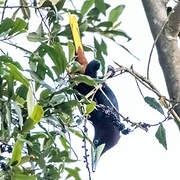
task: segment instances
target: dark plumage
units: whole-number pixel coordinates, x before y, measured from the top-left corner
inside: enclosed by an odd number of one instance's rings
[[[113,92],[110,88],[106,83],[102,83],[102,91],[99,89],[94,96],[93,100],[96,102],[96,108],[91,114],[90,112],[90,117],[89,119],[92,123],[95,129],[95,134],[93,142],[96,148],[101,145],[105,144],[104,148],[101,154],[105,152],[111,148],[115,145],[116,145],[120,137],[120,131],[117,125],[115,124],[119,124],[120,120],[119,116],[116,110],[118,110],[118,103],[116,98]],[[95,60],[93,60],[88,64],[86,68],[85,75],[87,75],[91,77],[92,78],[97,78],[97,72],[100,66],[99,62]],[[94,87],[86,85],[87,84],[81,83],[77,86],[74,86],[76,90],[83,95],[85,95],[91,91]]]

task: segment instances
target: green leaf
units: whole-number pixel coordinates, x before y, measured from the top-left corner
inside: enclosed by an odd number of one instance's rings
[[[37,177],[35,176],[28,175],[16,173],[17,174],[13,174],[11,177],[11,180],[37,180]]]
[[[27,37],[27,39],[31,42],[41,42],[47,40],[47,38],[42,36],[41,36],[35,32],[31,32],[33,33],[29,33]]]
[[[30,10],[28,6],[28,2],[27,4],[26,0],[20,0],[20,5],[23,7],[20,8],[22,12],[24,17],[22,18],[26,19],[30,19]],[[24,6],[25,8],[23,8]],[[26,7],[26,6],[27,6],[28,7]]]
[[[54,148],[49,155],[50,156],[52,157],[50,158],[49,162],[66,162],[71,163],[69,162],[74,162],[77,160],[70,159],[69,154],[69,152],[67,151],[59,151],[59,149],[56,149]]]
[[[89,114],[93,111],[96,106],[96,102],[95,101],[91,101],[87,106],[86,104],[86,113]]]
[[[158,140],[160,144],[162,144],[165,149],[167,150],[166,136],[166,132],[162,124],[161,124],[158,129],[155,135]]]
[[[108,21],[111,21],[113,23],[118,20],[119,17],[123,11],[125,7],[125,5],[120,5],[111,10],[111,11],[109,15]]]
[[[158,102],[157,103],[156,99],[148,96],[144,98],[145,101],[148,105],[149,103],[149,107],[150,106],[159,112],[164,115],[164,112],[162,108]]]
[[[79,29],[81,33],[82,33],[87,30],[88,26],[88,24],[87,20],[85,21],[79,25]]]
[[[7,31],[11,29],[14,25],[14,21],[12,19],[8,18],[4,19],[0,25],[0,36],[1,34],[6,32],[7,34]]]
[[[24,142],[18,139],[17,139],[13,147],[12,157],[10,162],[11,166],[18,166],[20,164],[21,160],[21,154]]]
[[[71,100],[67,102],[64,102],[58,105],[59,110],[60,110],[64,113],[69,114],[67,115],[72,116],[73,108],[74,107],[78,105],[78,102],[75,100]]]
[[[72,79],[73,82],[84,83],[90,86],[95,86],[95,84],[96,84],[94,79],[88,76],[79,74],[79,75]]]
[[[78,63],[80,62],[74,61],[71,67],[71,72],[73,73],[80,72],[82,69],[82,65],[80,64]]]
[[[69,150],[69,146],[67,142],[66,137],[65,139],[62,135],[60,138],[61,143],[67,152]]]
[[[81,133],[83,132],[70,128],[69,127],[69,131],[73,133],[78,137],[82,139],[83,138],[84,138],[92,145],[90,146],[94,146],[93,142],[84,134]]]
[[[41,106],[37,104],[34,108],[34,109],[31,115],[30,116],[25,122],[22,128],[22,132],[24,133],[29,131],[34,128],[34,125],[38,123],[39,123],[40,119],[44,116],[44,112],[42,106]]]
[[[112,27],[113,23],[112,25],[112,22],[108,21],[103,22],[99,23],[96,27],[105,27],[109,28]]]
[[[26,100],[28,91],[28,88],[26,86],[22,85],[20,86],[16,89],[16,93],[19,97],[24,99],[25,100]]]
[[[60,11],[63,7],[66,0],[60,0],[56,5],[57,10]]]
[[[64,73],[64,72],[66,68],[67,63],[66,59],[65,54],[61,46],[61,44],[56,42],[57,43],[52,44],[52,46],[49,46],[45,44],[43,44],[43,46],[47,52],[53,62],[55,66],[54,65],[54,69],[57,75]]]
[[[14,106],[17,116],[18,116],[20,129],[22,129],[23,124],[23,120],[21,108],[19,106],[17,102],[13,101],[12,103]]]
[[[81,11],[82,16],[83,15],[86,14],[93,4],[94,2],[94,0],[86,0],[82,6]]]
[[[57,94],[56,96],[55,94],[49,102],[49,104],[53,107],[62,103],[66,100],[66,96],[63,94]]]
[[[69,57],[69,61],[70,61],[74,58],[75,54],[75,48],[72,42],[68,41],[68,47]]]
[[[21,33],[26,31],[27,23],[23,20],[19,18],[16,18],[16,21],[15,21],[13,26],[10,32],[9,31],[9,35],[12,35],[16,33]]]
[[[106,13],[106,6],[104,2],[104,0],[95,0],[95,7],[101,12],[105,15]]]
[[[121,30],[107,30],[103,32],[106,34],[110,34],[114,36],[122,36],[128,39],[127,41],[130,41],[131,39],[131,38],[128,34]]]
[[[101,49],[104,55],[107,55],[107,46],[103,39],[102,39],[101,43],[100,47],[101,45]]]
[[[27,78],[26,78],[20,73],[15,65],[11,64],[10,65],[9,63],[5,65],[8,66],[10,69],[8,72],[11,74],[14,79],[22,83],[23,84],[27,87],[29,87],[29,82]]]
[[[74,177],[75,180],[81,180],[80,175],[79,177],[79,172],[80,170],[77,166],[75,169],[67,168],[64,169],[68,172],[68,176],[65,178],[68,179],[72,177]]]
[[[1,56],[0,57],[0,62],[3,62],[5,65],[7,63],[12,64],[18,68],[18,69],[23,70],[23,69],[19,63],[20,62],[14,61],[13,60],[13,59],[7,55],[3,55]]]
[[[47,104],[48,102],[49,104],[50,99],[50,95],[53,93],[48,89],[43,90],[40,94],[40,97],[39,102],[43,105]]]
[[[37,104],[34,108],[33,112],[30,116],[30,117],[34,122],[34,124],[39,123],[41,118],[43,118],[44,114],[44,111],[42,106]]]
[[[43,118],[44,114],[44,112],[43,107],[37,104],[34,108],[33,112],[30,117],[34,122],[36,124],[37,122],[38,124],[41,118]]]
[[[33,91],[30,85],[28,90],[27,97],[27,104],[28,116],[29,116],[33,113],[34,107],[34,98]]]

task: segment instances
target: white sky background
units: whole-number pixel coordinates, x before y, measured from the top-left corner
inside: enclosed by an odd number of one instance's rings
[[[123,179],[130,180],[149,180],[156,179],[171,180],[169,179],[178,180],[180,175],[179,170],[180,154],[180,137],[179,130],[173,121],[164,123],[166,129],[168,150],[165,150],[155,137],[155,133],[158,127],[152,127],[147,133],[140,129],[126,136],[122,136],[118,144],[102,156],[97,166],[97,170],[93,175],[93,180],[111,180],[109,179],[119,180]],[[124,44],[142,61],[138,61],[116,45],[110,42],[108,48],[109,53],[106,59],[109,62],[114,60],[123,65],[129,67],[133,64],[134,69],[145,76],[149,55],[153,42],[152,36],[149,27],[141,2],[137,0],[123,0],[114,2],[127,5],[120,19],[122,20],[121,28],[131,36],[133,40]],[[132,120],[140,121],[144,122],[145,121],[152,124],[163,120],[163,118],[159,113],[152,109],[145,103],[138,90],[134,78],[128,75],[122,75],[108,81],[110,86],[118,97],[119,107],[120,113],[128,117]],[[166,88],[162,72],[158,63],[158,59],[155,50],[152,57],[150,72],[150,78],[154,85],[159,89],[162,94],[167,96]],[[152,96],[152,94],[148,91],[144,90],[144,95]],[[108,2],[112,5],[112,1],[105,1]]]
[[[92,174],[93,180],[137,180],[150,180],[154,179],[173,180],[179,180],[180,178],[179,168],[180,156],[180,134],[177,127],[173,121],[164,123],[166,129],[168,150],[165,150],[155,137],[155,133],[158,127],[150,128],[149,132],[147,133],[139,129],[126,136],[122,136],[118,144],[102,156],[98,164],[96,172]],[[153,42],[151,34],[141,2],[138,0],[129,0],[113,1],[107,0],[106,2],[110,4],[117,5],[117,3],[127,5],[120,19],[122,23],[120,27],[132,37],[131,41],[126,43],[124,39],[119,42],[129,48],[141,61],[136,60],[121,48],[110,41],[106,41],[108,44],[108,56],[106,59],[107,64],[111,64],[115,66],[112,61],[116,61],[120,64],[129,67],[133,64],[134,69],[145,76],[149,55]],[[139,121],[151,123],[156,123],[163,120],[163,117],[157,112],[144,103],[144,101],[137,88],[134,78],[127,74],[124,74],[108,81],[108,83],[115,93],[118,99],[120,113],[128,117],[133,121]],[[152,82],[159,90],[162,94],[167,96],[166,88],[162,72],[158,63],[156,52],[154,52],[152,58],[150,72],[150,77]],[[82,180],[88,180],[85,164],[82,163],[81,169],[81,173]],[[81,140],[72,143],[83,152],[81,147],[83,142]],[[84,37],[83,40],[86,44],[93,44],[93,40],[88,37]],[[150,92],[143,88],[143,92],[145,96],[153,96]],[[92,128],[91,126],[89,129],[90,136],[93,137]],[[35,30],[40,23],[36,21]],[[88,59],[92,59],[92,54],[88,55]],[[16,54],[16,50],[10,52]],[[22,54],[16,56],[24,56],[23,52]],[[79,8],[77,3],[75,7]],[[32,44],[30,42],[29,48]],[[27,47],[29,45],[23,44]]]

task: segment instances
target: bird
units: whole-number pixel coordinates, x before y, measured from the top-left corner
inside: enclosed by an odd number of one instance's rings
[[[98,89],[93,98],[93,101],[97,102],[96,103],[96,107],[90,114],[89,120],[92,124],[95,130],[95,133],[93,141],[94,145],[94,150],[92,160],[92,167],[93,171],[95,171],[97,163],[101,155],[111,148],[116,145],[120,138],[120,129],[121,131],[119,124],[121,125],[119,116],[118,111],[119,110],[117,98],[109,86],[104,82],[103,81],[102,88]],[[84,74],[92,78],[98,78],[97,76],[97,72],[100,68],[100,64],[97,60],[93,60],[89,63],[88,63]],[[74,87],[74,89],[75,89],[82,95],[87,95],[94,87],[88,85],[84,83],[81,83]],[[99,151],[99,147],[101,147],[100,149]],[[113,71],[112,74],[114,73]]]
[[[93,140],[94,148],[92,148],[92,170],[95,171],[97,163],[100,157],[107,151],[117,144],[120,138],[120,132],[125,128],[124,124],[120,122],[120,117],[118,112],[119,110],[117,98],[109,86],[103,81],[101,89],[97,90],[92,99],[96,102],[96,107],[89,115],[88,119],[92,124],[95,130],[95,134]],[[100,67],[100,62],[96,60],[93,60],[88,63],[84,53],[83,46],[81,41],[79,27],[76,18],[69,13],[69,21],[73,39],[74,40],[76,59],[82,66],[81,72],[85,75],[94,78],[98,78],[97,73]],[[95,88],[84,83],[79,84],[74,86],[73,88],[78,91],[77,96],[78,100],[82,98],[79,94],[86,96],[86,95]],[[111,71],[111,78],[115,72],[113,68],[108,68],[108,71]]]

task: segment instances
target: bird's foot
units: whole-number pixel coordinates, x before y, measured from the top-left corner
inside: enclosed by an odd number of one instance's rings
[[[111,78],[115,75],[115,69],[110,65],[109,64],[107,71],[107,72],[111,72],[111,75],[108,77]]]

